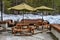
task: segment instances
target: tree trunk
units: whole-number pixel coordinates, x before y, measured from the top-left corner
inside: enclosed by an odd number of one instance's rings
[[[1,0],[1,21],[3,21],[3,1]]]

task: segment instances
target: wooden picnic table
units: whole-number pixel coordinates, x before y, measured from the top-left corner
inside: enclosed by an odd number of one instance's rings
[[[18,23],[15,25],[26,26],[35,26],[42,25],[42,19],[23,19]]]
[[[43,20],[41,19],[23,19],[19,22],[22,23],[31,24],[35,24],[42,23]]]
[[[17,26],[21,26],[23,28],[27,28],[32,27],[34,29],[38,28],[37,27],[37,26],[33,24],[34,25],[29,25],[29,23],[19,23],[15,25]]]
[[[22,19],[21,21],[16,24],[16,29],[14,26],[12,29],[12,33],[13,31],[15,35],[16,32],[22,33],[20,32],[25,31],[29,32],[29,31],[33,33],[34,35],[34,31],[36,28],[40,28],[38,27],[43,25],[41,24],[44,23],[44,25],[49,23],[48,22],[41,22],[45,20],[40,19]]]
[[[34,34],[34,29],[30,27],[24,28],[21,27],[24,26],[28,26],[26,25],[18,25],[12,28],[12,34],[13,32],[16,36],[16,32],[20,33],[23,32],[32,32],[30,33]]]
[[[50,23],[47,21],[45,21],[41,19],[23,19],[18,23],[15,25],[19,25],[23,27],[24,26],[28,26],[26,27],[32,26],[36,28],[37,29],[40,27],[38,26],[47,25]],[[42,21],[43,21],[43,22],[42,23]]]

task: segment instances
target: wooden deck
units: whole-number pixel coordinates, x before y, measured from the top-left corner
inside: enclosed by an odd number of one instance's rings
[[[60,40],[60,24],[51,24],[51,33],[59,40]]]
[[[51,24],[51,28],[52,27],[59,32],[60,32],[60,24]]]

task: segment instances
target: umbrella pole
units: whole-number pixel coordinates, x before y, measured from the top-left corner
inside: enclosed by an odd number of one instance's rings
[[[23,24],[24,22],[24,17],[25,11],[23,11]]]
[[[24,22],[24,10],[23,12],[23,24]]]
[[[42,31],[43,29],[43,11],[42,13]]]

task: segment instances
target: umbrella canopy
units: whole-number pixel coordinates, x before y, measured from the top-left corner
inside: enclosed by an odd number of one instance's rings
[[[53,8],[50,8],[45,6],[42,6],[35,8],[35,10],[41,11],[44,12],[42,13],[42,19],[43,19],[43,14],[45,11],[54,11],[54,9]],[[43,29],[43,23],[42,23],[42,29]],[[44,22],[42,21],[42,22]]]
[[[24,14],[26,11],[35,11],[35,9],[29,5],[25,3],[22,3],[22,4],[9,8],[7,9],[10,10],[12,9],[13,10],[23,11],[22,15],[23,14]],[[24,15],[23,15],[23,19],[24,19]]]
[[[46,11],[53,11],[55,9],[44,6],[41,6],[36,8],[35,9],[35,10]]]
[[[7,9],[10,10],[12,9],[17,10],[25,10],[34,11],[35,9],[34,8],[30,6],[25,3],[22,3],[22,4],[9,8]]]

